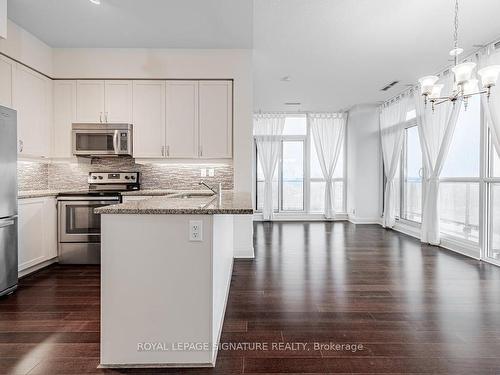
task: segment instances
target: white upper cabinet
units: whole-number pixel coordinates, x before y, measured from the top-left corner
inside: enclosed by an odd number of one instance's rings
[[[111,123],[132,123],[132,81],[116,80],[111,80],[109,81],[105,81],[105,88],[104,92],[105,98],[104,122]]]
[[[199,135],[200,145],[199,156],[203,158],[232,158],[232,86],[230,81],[199,81]]]
[[[0,56],[0,105],[12,108],[12,81],[14,73],[15,63],[11,60]]]
[[[50,149],[51,121],[52,107],[51,109],[52,82],[51,80],[17,63],[13,79],[13,108],[17,110],[18,134],[18,150],[21,155],[40,157],[48,157]]]
[[[173,158],[196,158],[198,155],[198,149],[199,145],[198,140],[199,133],[198,102],[198,81],[167,81],[166,88],[166,156]]]
[[[104,80],[81,80],[77,82],[77,114],[76,118],[77,122],[104,123],[130,123],[132,119],[132,81],[116,80],[102,81]]]
[[[133,121],[134,131],[133,135],[134,145],[134,157],[141,158],[162,158],[165,154],[165,147],[164,143],[165,137],[165,82],[161,81],[134,81],[133,86]]]
[[[72,156],[71,141],[72,134],[71,131],[72,122],[76,122],[76,85],[76,81],[70,81],[62,80],[54,82],[54,128],[53,151],[53,157],[62,158],[68,158]]]
[[[105,122],[104,115],[105,115],[104,100],[104,81],[84,80],[77,81],[76,121],[79,122],[85,122],[96,123]]]

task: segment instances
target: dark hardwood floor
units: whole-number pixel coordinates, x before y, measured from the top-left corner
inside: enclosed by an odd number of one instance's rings
[[[378,226],[319,222],[315,223],[255,223],[256,260],[236,260],[222,336],[223,343],[247,343],[247,349],[258,343],[268,350],[220,350],[216,369],[152,370],[97,370],[99,357],[99,268],[90,266],[54,266],[22,279],[17,294],[0,300],[0,373],[16,374],[151,373],[235,374],[290,373],[343,373],[347,374],[394,373],[500,374],[500,269],[439,248],[423,246],[416,240]],[[339,350],[328,343],[353,345]],[[295,343],[294,347],[278,347],[279,343]],[[326,344],[320,350],[317,342]]]

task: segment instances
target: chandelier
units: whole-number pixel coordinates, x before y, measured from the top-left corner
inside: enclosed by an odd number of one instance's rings
[[[492,65],[484,67],[477,72],[481,79],[481,83],[482,89],[479,89],[478,79],[473,77],[473,71],[476,67],[476,63],[472,62],[464,62],[458,65],[458,57],[464,50],[458,46],[458,10],[459,12],[458,0],[455,1],[454,26],[454,47],[448,54],[454,58],[454,67],[451,69],[454,74],[454,84],[453,89],[449,96],[441,96],[441,92],[444,86],[443,84],[437,84],[439,77],[434,75],[426,76],[419,79],[421,94],[424,98],[426,106],[428,101],[432,103],[432,110],[434,111],[435,106],[449,101],[454,102],[459,98],[463,98],[465,110],[467,107],[467,102],[470,97],[476,95],[486,94],[489,99],[492,88],[497,82],[500,71],[500,65]]]

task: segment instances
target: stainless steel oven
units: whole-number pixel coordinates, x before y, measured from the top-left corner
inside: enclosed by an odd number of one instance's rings
[[[100,196],[78,195],[76,196],[62,196],[58,198],[58,207],[59,259],[59,263],[100,264],[100,215],[94,214],[94,209],[100,207],[120,203],[120,195],[108,196]]]
[[[89,189],[87,193],[77,192],[67,192],[58,196],[58,247],[59,263],[66,264],[100,264],[101,225],[100,216],[94,213],[95,208],[121,203],[121,191],[136,190],[140,189],[139,172],[91,172],[88,177]]]
[[[90,124],[76,123],[72,125],[72,143],[73,155],[78,156],[85,156],[89,157],[96,156],[131,156],[133,153],[133,124]]]

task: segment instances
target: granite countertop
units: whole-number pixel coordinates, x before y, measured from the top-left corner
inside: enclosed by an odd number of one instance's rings
[[[121,196],[161,196],[183,194],[195,193],[196,194],[200,193],[201,194],[211,195],[214,193],[209,190],[183,190],[161,189],[147,189],[145,190],[134,190],[121,192]]]
[[[180,197],[187,192],[167,196],[154,196],[148,199],[101,207],[93,211],[98,214],[210,214],[253,214],[251,194],[231,191],[223,191],[222,196],[222,200],[220,203],[215,195],[205,196],[198,196],[186,198]],[[195,191],[197,195],[201,191]]]
[[[214,194],[209,190],[182,190],[162,189],[141,190],[127,191],[119,193],[123,196],[173,196],[177,195],[194,193],[199,194],[210,195]],[[43,190],[34,190],[18,191],[18,199],[23,199],[43,197],[49,197],[56,196],[62,193],[79,193],[84,194],[88,193],[88,190],[50,189]]]
[[[19,191],[18,194],[18,199],[36,198],[41,197],[47,197],[56,196],[62,193],[79,193],[84,194],[89,191],[87,190],[62,190],[49,189],[45,190],[39,190],[23,191]]]

